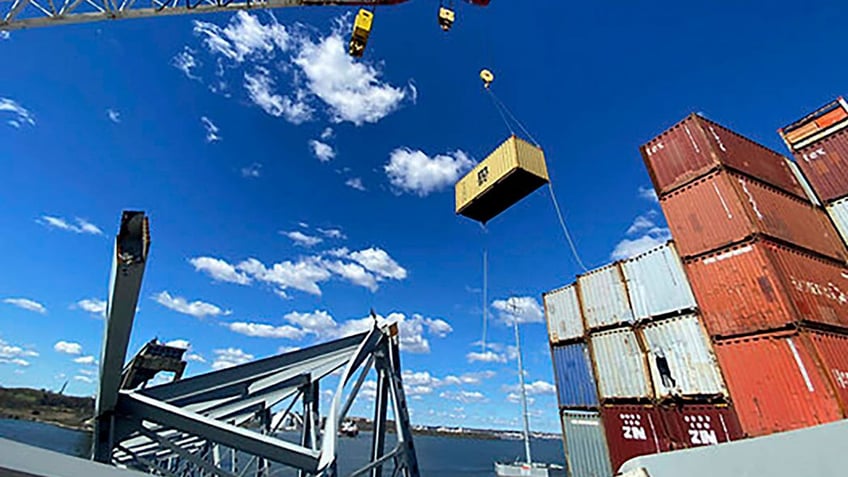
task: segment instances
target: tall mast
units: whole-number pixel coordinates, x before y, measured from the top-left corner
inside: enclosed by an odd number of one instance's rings
[[[532,464],[529,437],[529,424],[523,365],[522,362],[522,356],[520,344],[520,338],[518,324],[518,318],[513,312],[513,322],[516,340],[517,354],[518,370],[521,396],[523,423],[523,427],[526,461],[528,464]]]

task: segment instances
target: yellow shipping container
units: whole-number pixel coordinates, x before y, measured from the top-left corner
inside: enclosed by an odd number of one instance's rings
[[[515,136],[511,136],[473,169],[455,184],[456,213],[481,222],[485,223],[522,199],[549,181],[544,155],[541,149]]]

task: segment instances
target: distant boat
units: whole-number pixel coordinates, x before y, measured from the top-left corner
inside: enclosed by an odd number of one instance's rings
[[[561,466],[545,463],[533,462],[530,449],[530,435],[523,367],[519,333],[517,319],[514,317],[513,321],[516,343],[519,381],[523,420],[523,437],[525,448],[525,454],[526,460],[523,462],[517,460],[513,462],[495,462],[495,472],[497,477],[550,477],[550,470],[562,469]]]
[[[344,421],[340,427],[338,432],[339,436],[350,437],[357,437],[359,433],[359,429],[356,423],[352,421]]]

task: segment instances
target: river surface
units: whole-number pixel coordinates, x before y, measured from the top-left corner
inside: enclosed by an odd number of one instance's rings
[[[415,436],[414,440],[422,476],[467,477],[490,477],[494,475],[493,464],[496,460],[512,460],[524,454],[523,441],[503,440],[485,440],[447,437]],[[12,420],[0,420],[0,437],[6,438],[71,455],[86,456],[90,446],[90,434],[35,422]],[[370,452],[370,433],[362,433],[356,438],[340,438],[339,468],[341,476],[349,474],[366,463]],[[531,444],[534,460],[564,465],[562,442],[558,440],[533,440]],[[272,477],[288,477],[297,474],[288,468],[273,466]],[[244,456],[236,456],[239,474],[248,464],[252,469],[255,464]],[[226,450],[221,453],[225,468],[229,469],[232,455]],[[386,450],[390,449],[394,442],[391,434],[387,439]],[[280,437],[288,440],[296,440],[295,434],[284,434]]]

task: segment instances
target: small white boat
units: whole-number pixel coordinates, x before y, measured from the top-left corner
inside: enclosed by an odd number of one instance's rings
[[[513,463],[505,463],[495,462],[495,472],[498,477],[549,477],[549,470],[561,469],[561,466],[553,466],[543,463],[529,463],[517,461]]]
[[[359,433],[359,429],[356,423],[352,421],[344,421],[340,427],[338,432],[340,436],[347,437],[357,437]]]

